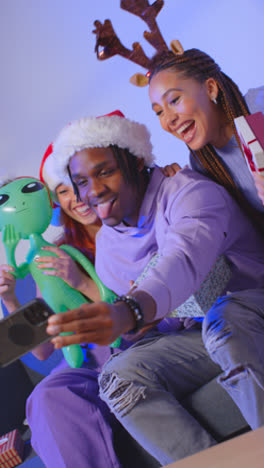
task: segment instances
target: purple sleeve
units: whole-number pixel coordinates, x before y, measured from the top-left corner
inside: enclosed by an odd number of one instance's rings
[[[231,228],[232,233],[230,233],[230,226],[238,212],[234,203],[221,187],[206,181],[188,185],[181,190],[180,194],[170,194],[165,213],[160,205],[157,221],[157,234],[160,256],[156,265],[149,273],[147,278],[140,283],[139,289],[147,292],[155,299],[157,306],[157,313],[155,318],[163,317],[183,303],[198,289],[218,257],[224,252],[233,241],[234,233],[238,230]],[[167,226],[163,226],[161,219],[166,218]],[[162,234],[161,230],[166,231]]]

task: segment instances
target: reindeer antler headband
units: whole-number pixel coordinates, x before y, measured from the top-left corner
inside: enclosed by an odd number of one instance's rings
[[[96,29],[92,32],[96,34],[96,42],[95,51],[99,60],[104,60],[116,55],[120,55],[148,70],[151,68],[153,58],[147,57],[139,42],[133,43],[132,50],[127,49],[120,41],[113,28],[111,21],[107,19],[103,24],[97,19],[94,23]],[[144,38],[155,48],[157,52],[168,51],[169,49],[161,34],[156,21],[156,18],[164,4],[164,0],[156,0],[151,6],[148,0],[121,0],[120,7],[125,10],[141,18],[148,26],[150,31],[144,31]],[[148,82],[149,73],[145,74],[137,73],[130,78],[130,82],[137,86],[146,86]],[[178,40],[173,40],[170,45],[172,52],[176,55],[180,55],[184,53],[183,47]],[[99,51],[99,47],[103,48]]]

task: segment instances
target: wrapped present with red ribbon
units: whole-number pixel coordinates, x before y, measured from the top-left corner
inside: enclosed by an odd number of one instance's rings
[[[236,127],[241,143],[246,160],[249,168],[252,172],[256,171],[264,175],[264,116],[261,111],[247,116],[241,116],[234,119]]]
[[[0,437],[0,468],[7,468],[14,467],[18,465],[23,462],[24,441],[21,436],[20,432],[16,429]]]

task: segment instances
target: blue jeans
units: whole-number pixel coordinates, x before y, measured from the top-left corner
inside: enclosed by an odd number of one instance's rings
[[[180,402],[187,394],[191,393],[212,379],[220,373],[220,368],[212,362],[205,349],[202,341],[200,329],[191,329],[167,334],[157,332],[152,332],[124,352],[115,354],[105,364],[99,379],[100,395],[110,408],[116,417],[127,430],[145,449],[163,465],[185,457],[215,444],[215,440],[184,408]]]
[[[220,298],[214,306],[207,314],[203,324],[203,339],[208,352],[213,360],[222,368],[223,372],[219,377],[218,381],[229,394],[237,405],[246,420],[253,430],[264,424],[264,289],[242,291]]]

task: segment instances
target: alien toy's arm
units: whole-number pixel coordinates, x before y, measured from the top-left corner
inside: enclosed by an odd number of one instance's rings
[[[5,250],[7,259],[7,263],[12,266],[16,271],[12,272],[16,279],[23,279],[29,272],[28,265],[27,261],[18,266],[16,263],[15,254],[16,248],[21,238],[20,233],[16,232],[15,228],[11,223],[3,227],[2,234],[2,241],[4,245]]]
[[[117,296],[116,294],[105,286],[98,276],[92,263],[79,251],[73,247],[68,245],[63,245],[59,247],[67,253],[83,267],[88,274],[96,284],[99,290],[102,301],[110,303],[113,303]],[[119,336],[110,346],[114,348],[118,348],[121,343],[121,339]]]

